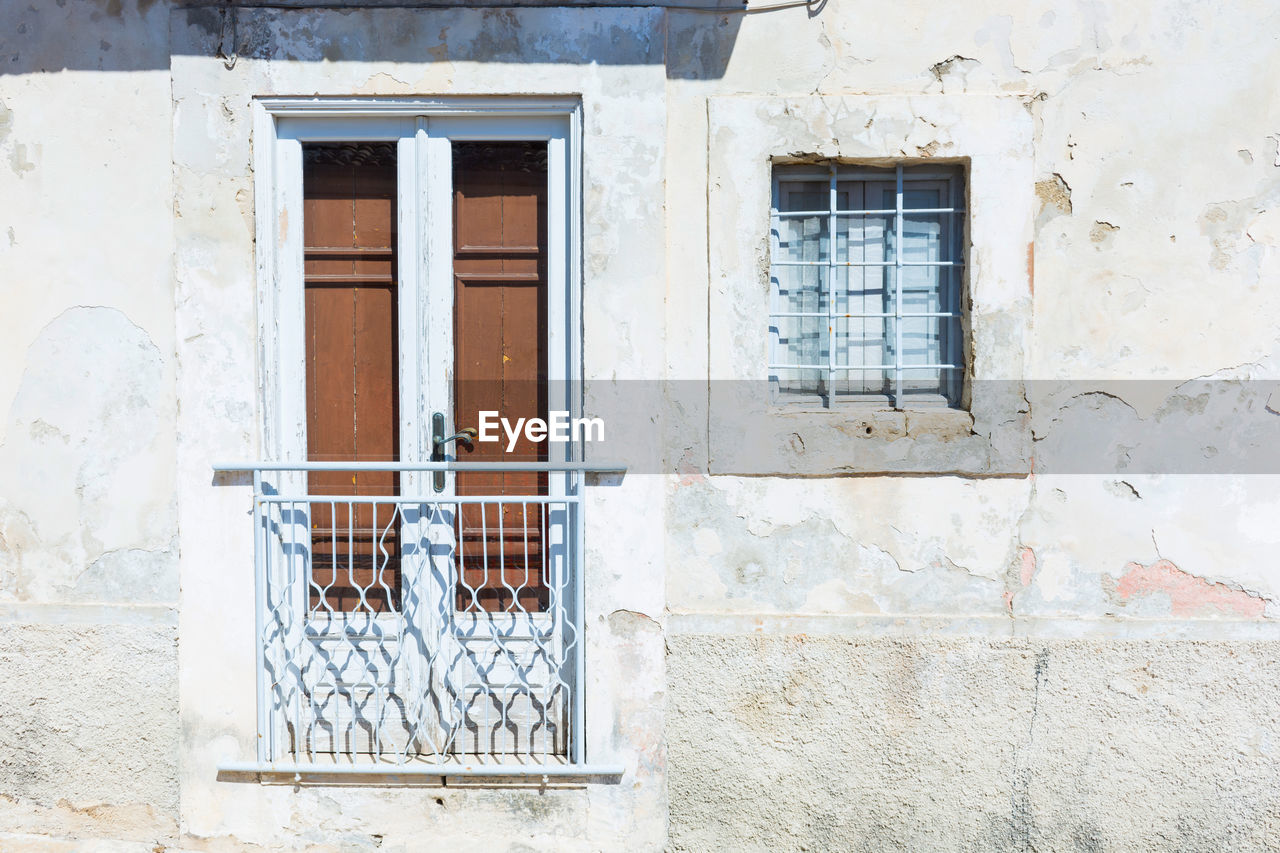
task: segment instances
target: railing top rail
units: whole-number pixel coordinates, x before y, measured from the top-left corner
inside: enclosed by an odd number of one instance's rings
[[[211,467],[218,473],[265,471],[299,472],[326,471],[358,472],[363,471],[433,472],[438,471],[479,472],[556,472],[624,473],[628,468],[622,463],[577,461],[559,462],[466,462],[462,461],[418,462],[311,461],[254,462],[216,463]]]
[[[387,495],[311,494],[259,495],[258,499],[264,503],[279,504],[401,504],[408,505],[509,504],[513,506],[524,504],[534,505],[539,504],[548,505],[575,504],[580,502],[579,495],[557,495],[516,494],[465,496],[435,494],[413,495]]]

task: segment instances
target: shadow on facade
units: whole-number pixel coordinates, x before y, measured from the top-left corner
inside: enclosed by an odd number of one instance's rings
[[[529,65],[665,65],[669,79],[718,79],[724,75],[745,13],[723,0],[629,0],[618,2],[515,0],[469,3],[422,0],[274,0],[53,0],[38,2],[0,4],[0,75],[75,70],[119,72],[168,69],[174,56],[218,56],[310,62],[371,61],[417,63],[487,62]],[[826,0],[813,0],[807,13],[819,15]]]

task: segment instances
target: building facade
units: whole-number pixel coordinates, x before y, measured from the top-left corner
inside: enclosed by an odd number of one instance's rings
[[[1275,568],[1280,289],[1280,10],[1265,2],[1011,3],[680,3],[15,0],[0,5],[0,412],[0,849],[67,850],[957,850],[1273,849],[1280,846],[1280,571]],[[568,441],[545,440],[526,421],[558,414]]]

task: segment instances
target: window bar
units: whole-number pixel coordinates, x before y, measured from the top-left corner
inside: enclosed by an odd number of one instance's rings
[[[895,349],[893,362],[895,366],[895,393],[894,402],[895,408],[902,408],[902,362],[903,358],[902,347],[902,294],[903,290],[902,261],[905,246],[903,216],[904,199],[903,182],[903,166],[899,162],[895,169],[896,191],[896,209],[895,216],[896,238],[894,247],[895,273],[895,297],[894,301],[895,325]]]
[[[372,612],[372,608],[367,599],[368,589],[357,581],[355,559],[355,503],[347,501],[345,515],[347,538],[347,580],[351,587],[355,589],[359,599],[357,612],[363,615]],[[353,709],[354,707],[354,694],[352,694]]]
[[[563,655],[564,645],[563,628],[558,630],[554,627],[563,616],[561,608],[562,601],[555,587],[555,579],[548,574],[546,564],[549,545],[546,533],[547,505],[542,505],[536,515],[539,525],[541,578],[548,591],[548,612],[552,614],[553,626],[547,637],[548,646],[544,649],[549,669],[546,714],[546,736],[543,741],[542,755],[546,758],[555,745],[555,735],[562,733],[562,727],[557,724],[553,709],[560,681],[563,677]]]
[[[309,692],[310,704],[306,744],[309,759],[314,761],[317,739],[323,735],[326,725],[323,715],[327,706],[333,720],[327,727],[329,731],[329,752],[340,752],[340,733],[342,697],[337,676],[330,678],[333,661],[330,654],[321,653],[322,646],[317,645],[317,658],[308,658],[308,665],[315,659],[318,663]],[[313,552],[309,556],[309,569],[302,600],[305,619],[323,620],[327,627],[336,623],[337,616],[330,600],[333,596],[333,589],[339,583],[337,516],[337,500],[331,499],[327,502],[330,525],[328,544],[330,552],[328,579],[323,587],[315,581],[316,567]],[[310,515],[307,519],[308,538],[314,543],[314,525]],[[312,611],[310,600],[313,591],[317,593],[319,605]],[[321,687],[328,687],[328,693],[323,702],[317,699]],[[321,504],[309,501],[306,505],[310,514]],[[326,679],[333,682],[331,687],[325,683]]]
[[[935,267],[942,268],[963,266],[962,262],[946,261],[902,261],[902,267]],[[836,263],[835,266],[872,267],[882,267],[897,266],[895,261],[849,261]],[[774,263],[778,266],[828,266],[830,262],[806,260],[780,260]],[[913,213],[922,212],[913,209]]]
[[[780,201],[780,183],[776,168],[771,170],[771,192],[769,242],[769,256],[771,264],[769,272],[769,298],[768,307],[771,314],[766,325],[767,345],[767,357],[770,363],[779,358],[780,347],[777,341],[780,336],[781,328],[774,334],[775,322],[771,313],[784,305],[781,295],[782,280],[775,278],[779,274],[772,268],[772,259],[780,257],[779,243],[780,239],[781,219],[779,215]],[[769,364],[766,368],[766,379],[769,384],[771,399],[774,392],[773,367]],[[778,376],[777,389],[781,388],[781,376]]]
[[[403,585],[403,551],[393,539],[393,545],[401,554],[399,577],[392,579],[400,585],[400,595],[386,582],[391,556],[386,547],[386,537],[399,518],[403,529],[403,507],[399,503],[390,505],[390,518],[385,529],[380,529],[376,523],[376,502],[374,534],[376,538],[375,559],[378,568],[376,578],[388,603],[388,611],[396,615],[397,632],[403,637],[404,600]],[[404,541],[401,534],[400,542]]]
[[[836,316],[851,319],[882,318],[894,317],[894,312],[837,312]],[[907,318],[957,318],[961,315],[957,312],[941,311],[939,312],[903,312],[902,317]],[[779,312],[770,316],[774,317],[822,317],[826,316],[825,312]]]
[[[297,740],[303,737],[302,712],[302,693],[306,688],[305,676],[311,656],[302,651],[304,659],[298,669],[300,675],[293,689],[297,695],[290,698],[294,732],[294,745],[290,752],[297,752]],[[296,603],[298,596],[294,588],[299,585],[295,577],[295,568],[299,559],[296,540],[297,532],[297,503],[292,501],[289,505],[289,545],[286,563],[288,567],[288,580],[287,587]],[[302,624],[289,626],[297,635],[293,641],[285,641],[291,644],[296,641],[296,648],[301,650],[306,648],[306,640],[305,609],[297,608],[293,614],[294,619],[300,620]],[[307,592],[305,587],[302,592],[302,603],[305,607]],[[301,580],[307,572],[298,572],[296,577]],[[309,558],[301,557],[308,561],[304,566],[309,566]],[[308,537],[310,528],[308,516]]]
[[[963,362],[963,331],[961,319],[964,269],[960,267],[947,271],[948,286],[946,310],[953,312],[956,319],[946,322],[948,347],[945,361],[958,364]],[[947,259],[954,261],[963,261],[964,222],[957,223],[956,213],[947,215],[948,232],[951,249]],[[960,398],[962,374],[954,371],[946,371],[947,400],[953,405],[960,405]],[[954,178],[948,181],[949,194],[948,203],[954,208],[963,200],[959,197],[963,189],[960,178]]]
[[[895,209],[888,208],[884,209],[839,209],[834,212],[843,215],[863,216],[870,215],[890,215],[897,213]],[[825,215],[830,211],[824,210],[815,211],[776,211],[776,217],[781,218],[809,217]],[[954,207],[913,208],[913,213],[964,213],[962,209]]]
[[[550,547],[547,528],[550,505],[542,505],[539,512],[541,550],[541,576],[549,591],[549,609],[553,616],[553,626],[549,641],[556,657],[550,662],[555,666],[550,679],[559,682],[548,694],[548,702],[554,702],[557,692],[567,696],[567,691],[563,691],[564,675],[564,659],[566,644],[564,633],[564,604],[563,591],[559,586],[559,578],[549,574],[548,555]],[[563,718],[553,715],[550,719],[554,726],[554,731],[548,730],[549,739],[543,742],[547,745],[543,752],[545,757],[555,746],[554,736],[565,738],[565,753],[568,754],[568,742],[565,734]]]
[[[498,569],[498,584],[511,593],[513,599],[509,611],[512,615],[511,624],[514,626],[518,610],[515,589],[508,583],[505,556],[507,531],[505,505],[500,499],[497,503],[497,530],[499,564]],[[509,678],[506,685],[508,692],[507,696],[499,700],[499,725],[502,731],[502,741],[505,752],[512,752],[507,745],[510,737],[508,714],[510,708],[512,680]],[[507,665],[513,665],[513,658],[502,635],[504,628],[494,627],[492,615],[490,621],[496,646],[491,665],[491,671],[497,670],[501,657],[505,657]],[[488,706],[493,704],[493,695],[498,685],[487,677]],[[498,595],[501,603],[501,593],[495,590]]]
[[[442,616],[442,631],[453,627],[459,618],[456,613],[467,610],[460,603],[460,595],[465,594],[466,587],[465,576],[467,561],[465,550],[465,523],[462,504],[454,502],[450,504],[455,522],[456,560],[447,572],[446,590]],[[465,694],[460,691],[454,691],[446,662],[443,666],[442,682],[445,692],[453,696],[452,715],[448,722],[444,736],[440,741],[439,753],[447,753],[460,739],[466,728],[466,717]],[[445,511],[438,500],[434,505],[433,518]],[[451,649],[442,657],[447,661],[449,655],[458,655],[457,649]],[[430,557],[423,561],[429,565]],[[444,640],[439,640],[443,647]]]
[[[948,259],[955,257],[954,250],[953,218],[949,215],[939,216],[940,229],[940,245],[943,253],[941,257]],[[939,270],[937,306],[940,311],[949,306],[952,290],[952,271]],[[938,349],[938,358],[951,360],[950,350],[952,339],[950,324],[940,319],[937,325]],[[951,401],[951,376],[939,370],[938,377],[938,387],[945,400]],[[945,194],[945,203],[950,204],[953,200],[953,181],[949,180],[943,183],[943,189],[940,198]]]
[[[517,594],[527,589],[535,589],[530,585],[529,566],[529,548],[528,521],[529,505],[527,501],[522,501],[521,505],[523,548],[523,578],[517,589]],[[545,577],[542,579],[545,585]]]
[[[499,560],[498,575],[498,583],[511,594],[512,600],[509,610],[514,614],[518,609],[517,592],[508,580],[505,562],[505,554],[508,530],[506,522],[506,505],[504,501],[497,501],[498,523]],[[496,591],[500,597],[501,592]]]
[[[456,525],[456,535],[455,539],[456,559],[449,567],[446,576],[446,601],[453,602],[447,606],[461,614],[468,610],[469,606],[462,603],[463,597],[469,593],[466,581],[466,570],[470,562],[474,562],[474,555],[470,558],[466,555],[464,543],[467,519],[463,514],[464,508],[455,496],[447,505],[435,502],[433,513],[446,512],[446,506],[452,509]],[[442,611],[442,617],[446,623],[451,620],[446,611]],[[431,564],[430,553],[424,561],[427,565]],[[434,540],[430,540],[429,546],[435,544]]]
[[[346,740],[348,750],[354,751],[359,740],[359,718],[367,716],[358,703],[355,694],[361,683],[350,679],[345,670],[351,665],[351,659],[361,660],[361,671],[355,675],[365,678],[372,684],[373,675],[360,652],[359,637],[355,633],[350,615],[344,614],[342,620],[343,624],[342,641],[346,657],[342,664],[342,668],[332,673],[335,686],[345,683],[350,711]],[[345,517],[347,540],[346,558],[347,568],[347,581],[356,591],[358,596],[357,611],[367,621],[370,608],[366,595],[366,588],[357,582],[355,571],[354,503],[347,501]]]
[[[518,661],[513,660],[515,677],[519,679],[520,685],[524,690],[523,695],[529,707],[531,721],[528,732],[528,754],[534,753],[533,743],[538,727],[537,710],[534,700],[534,693],[529,684],[528,672],[522,670]],[[529,556],[528,517],[528,502],[521,502],[521,518],[523,549],[523,579],[517,587],[516,596],[517,604],[520,595],[529,585]],[[531,662],[537,660],[537,635],[536,628],[530,632],[536,637],[533,641],[535,648],[530,658]],[[519,749],[518,735],[515,752]]]
[[[332,591],[339,582],[340,572],[338,564],[339,554],[337,526],[336,500],[330,500],[328,504],[330,523],[330,537],[329,541],[330,555],[330,576],[323,589],[319,589],[319,602],[327,612],[325,616],[326,620],[331,623],[336,620],[336,613],[329,598],[338,593]],[[314,573],[315,567],[313,558],[311,568],[312,572],[306,591],[307,598],[305,602],[310,615],[310,604],[309,599],[312,587],[318,587],[314,580]],[[316,616],[321,615],[317,609]],[[335,703],[338,701],[335,694]],[[310,530],[310,519],[308,525]]]
[[[265,640],[267,572],[270,560],[267,539],[269,528],[268,507],[263,501],[262,472],[255,469],[253,473],[253,484],[256,520],[254,545],[255,553],[255,634],[257,723],[256,754],[259,762],[274,758],[274,734],[267,708],[266,689]]]
[[[487,670],[483,671],[481,691],[483,695],[481,700],[486,710],[486,731],[489,735],[490,744],[502,743],[502,752],[509,752],[507,727],[507,701],[498,697],[499,686],[496,677],[505,656],[509,665],[510,657],[501,636],[504,629],[498,625],[494,613],[514,613],[514,608],[503,609],[502,588],[507,587],[505,575],[505,508],[502,501],[497,501],[496,536],[498,551],[497,579],[493,591],[494,611],[484,614],[495,646],[491,652],[486,651]],[[498,718],[497,724],[490,724],[489,719],[496,706]]]
[[[837,230],[837,167],[833,162],[829,167],[828,240],[828,263],[826,281],[828,332],[828,348],[827,371],[824,387],[827,408],[831,407],[834,402],[836,336],[835,325],[835,289]],[[819,295],[824,291],[820,286]]]
[[[574,672],[575,680],[571,697],[573,718],[571,734],[571,759],[574,764],[582,764],[585,760],[584,740],[585,724],[585,651],[584,574],[581,569],[581,562],[585,557],[585,532],[582,515],[585,472],[577,471],[564,475],[571,485],[573,494],[578,498],[574,503],[565,505],[565,520],[571,524],[563,538],[566,545],[561,563],[564,568],[565,580],[572,584],[573,600],[573,612],[572,617],[576,642],[574,650]],[[573,543],[568,542],[570,533],[573,537]]]
[[[895,367],[894,361],[880,364],[870,364],[838,366],[834,369],[837,371],[876,370],[894,371]],[[791,363],[769,365],[775,369],[810,370],[821,370],[825,367],[820,364]],[[956,364],[931,362],[926,364],[911,365],[913,369],[960,370],[961,366]]]
[[[384,684],[377,673],[369,672],[374,698],[374,720],[372,726],[374,760],[380,760],[382,756],[382,732],[385,711],[382,693]],[[378,555],[381,544],[378,540],[377,503],[371,503],[371,520],[370,551],[371,557],[369,589],[377,593],[373,588],[375,583],[381,583],[381,568],[379,564]],[[387,609],[390,610],[391,596],[387,597]]]
[[[471,596],[472,606],[476,613],[480,613],[484,610],[480,598],[481,592],[488,587],[490,582],[489,571],[489,561],[490,543],[489,539],[488,514],[489,506],[484,503],[479,504],[481,524],[481,539],[482,547],[480,552],[482,573],[479,583],[472,583],[463,576],[463,582],[469,591]]]

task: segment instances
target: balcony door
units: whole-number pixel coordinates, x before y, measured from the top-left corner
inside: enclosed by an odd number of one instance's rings
[[[562,119],[467,116],[400,118],[373,122],[291,119],[278,125],[279,158],[297,163],[300,182],[281,181],[281,225],[294,230],[302,268],[300,340],[281,334],[282,366],[300,354],[301,368],[281,369],[281,438],[283,455],[315,462],[544,461],[568,458],[571,448],[527,441],[483,443],[455,437],[489,410],[511,420],[547,417],[549,407],[574,411],[563,390],[574,369],[567,294],[567,122]],[[397,470],[312,471],[305,477],[306,511],[294,519],[305,527],[294,606],[305,615],[303,680],[292,738],[297,748],[320,752],[544,753],[564,750],[568,692],[562,623],[567,578],[564,491],[560,478],[540,472],[485,471],[439,474]],[[287,220],[290,209],[302,211],[300,228]]]

